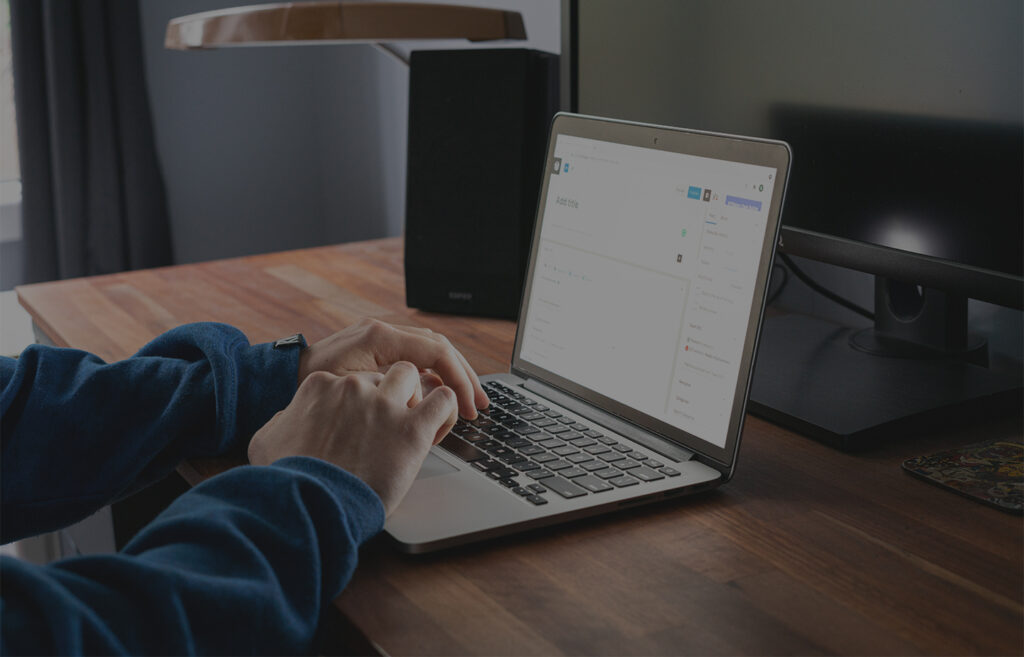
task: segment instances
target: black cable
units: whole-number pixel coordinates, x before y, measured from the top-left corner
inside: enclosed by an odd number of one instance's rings
[[[874,320],[874,313],[823,287],[808,276],[797,266],[787,254],[779,252],[777,255],[782,259],[785,264],[797,277],[801,281],[816,292],[856,313],[861,315],[869,319]]]
[[[776,287],[774,292],[770,292],[765,305],[771,305],[781,294],[789,281],[789,272],[787,268],[777,263],[773,263],[772,281],[775,281],[775,272],[781,272],[782,276],[781,280]]]

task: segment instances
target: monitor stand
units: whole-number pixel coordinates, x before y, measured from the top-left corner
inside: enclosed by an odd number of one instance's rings
[[[1000,369],[975,364],[984,360],[974,342],[958,356],[939,357],[917,354],[894,356],[883,349],[881,354],[864,348],[865,337],[862,331],[808,316],[792,314],[764,320],[748,407],[751,413],[842,450],[852,451],[910,434],[986,420],[1008,413],[1022,414],[1024,380],[1019,366]],[[891,342],[883,332],[881,343]]]

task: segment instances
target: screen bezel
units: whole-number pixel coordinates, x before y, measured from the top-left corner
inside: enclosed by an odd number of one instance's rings
[[[512,361],[512,373],[525,378],[533,378],[702,456],[721,469],[730,471],[734,465],[744,418],[754,359],[780,221],[789,169],[792,156],[788,145],[783,142],[688,130],[563,113],[554,116],[549,135],[541,192],[539,196],[526,280],[524,284]],[[523,339],[550,180],[557,135],[564,135],[721,160],[775,168],[777,172],[768,211],[755,287],[743,345],[726,442],[720,447],[527,361],[521,357]]]

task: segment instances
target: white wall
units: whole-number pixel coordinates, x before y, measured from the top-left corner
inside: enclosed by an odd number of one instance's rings
[[[252,0],[142,0],[141,13],[147,75],[157,143],[168,193],[176,262],[185,262],[401,234],[404,218],[408,69],[395,59],[367,45],[233,49],[191,52],[165,51],[162,46],[167,20],[176,16],[243,4],[252,4]],[[529,41],[495,44],[441,41],[400,44],[400,49],[472,47],[528,47],[554,52],[559,50],[559,5],[557,0],[462,1],[458,4],[516,9],[523,14]]]

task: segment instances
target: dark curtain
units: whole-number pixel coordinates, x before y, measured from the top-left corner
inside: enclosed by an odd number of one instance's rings
[[[145,81],[138,0],[10,0],[16,112],[22,172],[23,232],[26,282],[99,274],[168,264],[173,260],[165,192],[156,153]]]

